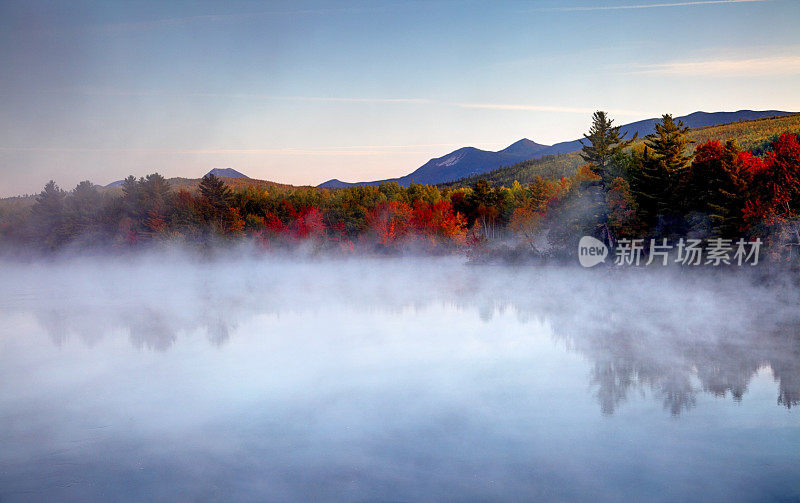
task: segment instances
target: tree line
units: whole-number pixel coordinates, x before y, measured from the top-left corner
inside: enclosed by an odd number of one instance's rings
[[[605,112],[595,112],[580,153],[584,163],[572,176],[556,178],[538,177],[526,186],[514,181],[511,187],[493,186],[483,179],[467,187],[435,186],[416,184],[404,187],[394,182],[338,189],[261,185],[232,188],[212,174],[203,177],[197,190],[173,190],[166,178],[156,173],[137,179],[131,175],[123,181],[121,191],[101,190],[86,180],[67,193],[50,180],[29,209],[0,213],[0,237],[6,246],[54,251],[68,247],[138,247],[166,241],[201,247],[248,239],[270,249],[290,248],[304,242],[325,250],[390,252],[411,246],[432,253],[466,250],[476,256],[504,249],[534,256],[572,255],[581,236],[592,235],[612,246],[620,239],[709,238],[762,238],[775,258],[789,258],[800,244],[800,144],[796,135],[783,134],[751,152],[740,149],[734,141],[708,141],[695,146],[687,136],[688,127],[664,114],[654,133],[639,141],[624,136]]]

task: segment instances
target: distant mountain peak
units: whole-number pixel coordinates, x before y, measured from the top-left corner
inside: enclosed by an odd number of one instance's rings
[[[211,175],[212,174],[217,177],[223,177],[236,178],[249,179],[249,177],[239,172],[232,168],[215,168],[208,172],[205,176]]]
[[[353,185],[350,183],[341,181],[341,180],[335,178],[322,183],[318,187],[335,188],[344,188]]]
[[[504,149],[497,152],[503,154],[523,157],[529,154],[533,155],[540,151],[549,147],[548,145],[539,144],[527,138],[524,138],[513,143]]]
[[[334,179],[321,183],[319,187],[339,188],[357,185],[367,185],[376,186],[383,182],[390,181],[398,182],[400,185],[407,186],[412,183],[434,184],[458,179],[476,173],[480,173],[504,166],[509,166],[534,157],[541,151],[550,147],[536,143],[526,138],[520,140],[497,152],[483,150],[469,146],[460,148],[441,157],[431,159],[417,170],[405,176],[397,178],[364,182],[349,183]]]

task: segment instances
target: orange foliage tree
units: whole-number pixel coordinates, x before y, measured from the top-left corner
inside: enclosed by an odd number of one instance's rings
[[[379,244],[385,246],[389,246],[403,241],[407,236],[409,229],[409,224],[412,214],[412,209],[407,203],[395,201],[386,201],[378,204],[373,208],[367,212],[366,221],[366,225],[369,232],[375,235]]]

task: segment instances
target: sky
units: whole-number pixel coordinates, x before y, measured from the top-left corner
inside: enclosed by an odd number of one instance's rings
[[[496,151],[524,137],[545,144],[575,139],[588,129],[593,110],[607,110],[618,125],[667,113],[683,115],[696,111],[768,110],[800,111],[800,0],[561,0],[490,2],[444,0],[321,2],[317,1],[225,2],[138,1],[58,2],[0,0],[0,197],[39,192],[50,178],[68,190],[84,179],[102,186],[131,174],[197,178],[213,168],[231,167],[255,178],[294,184],[318,184],[327,180],[364,181],[406,175],[430,159],[467,145]]]

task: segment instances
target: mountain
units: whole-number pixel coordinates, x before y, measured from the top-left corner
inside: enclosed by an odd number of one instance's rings
[[[214,168],[208,172],[205,176],[213,174],[218,177],[238,178],[249,179],[249,177],[231,168]]]
[[[504,166],[509,166],[533,157],[539,152],[549,147],[527,139],[522,139],[499,151],[487,151],[471,147],[463,147],[444,156],[432,159],[409,175],[397,178],[367,182],[355,183],[343,182],[337,179],[333,179],[320,184],[319,187],[340,188],[356,185],[377,185],[381,183],[394,181],[405,187],[413,183],[435,184],[489,171]]]
[[[471,147],[461,148],[441,157],[432,159],[410,174],[397,178],[367,182],[350,183],[334,179],[322,183],[318,187],[341,188],[357,185],[376,185],[388,181],[395,181],[406,187],[411,183],[440,184],[482,174],[528,160],[541,158],[546,156],[570,153],[581,149],[580,140],[562,142],[549,146],[539,144],[527,139],[523,139],[498,152],[485,151]],[[692,129],[777,116],[795,115],[799,113],[772,110],[762,111],[741,110],[734,112],[697,112],[676,118]],[[636,132],[641,138],[656,131],[654,126],[662,119],[653,118],[621,125],[621,132],[626,133],[626,138],[631,138]]]
[[[693,129],[737,122],[755,120],[763,118],[798,114],[798,112],[789,112],[772,110],[762,111],[741,110],[734,112],[705,112],[699,111],[685,116],[677,117],[676,120],[682,121],[684,125]],[[650,118],[621,126],[620,133],[625,133],[627,138],[632,138],[637,132],[640,138],[655,132],[655,125],[660,122],[662,118]],[[574,152],[581,149],[580,139],[566,142],[557,143],[539,153],[536,157]]]
[[[761,151],[779,135],[786,132],[800,134],[800,114],[789,114],[751,120],[731,122],[719,125],[696,127],[689,131],[688,136],[697,145],[710,140],[725,142],[730,139],[734,139],[743,150],[760,149]],[[452,188],[473,186],[479,179],[486,179],[490,184],[509,187],[516,181],[524,185],[531,183],[538,176],[548,179],[555,179],[572,176],[584,162],[580,156],[580,151],[545,156],[524,161],[512,166],[504,167],[488,172],[439,185]],[[646,139],[641,134],[632,147],[640,147]]]

